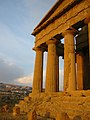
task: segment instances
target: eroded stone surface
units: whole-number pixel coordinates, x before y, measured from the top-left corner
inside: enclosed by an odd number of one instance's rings
[[[2,112],[8,112],[9,110],[9,109],[8,105],[4,105],[1,109]]]
[[[67,93],[68,92],[61,92],[49,94],[41,93],[42,94],[32,95],[31,93],[31,103],[30,101],[24,104],[23,103],[24,111],[25,111],[29,112],[33,110],[35,110],[37,114],[37,115],[41,116],[45,116],[48,113],[50,113],[48,117],[50,116],[52,118],[57,118],[57,120],[58,120],[60,115],[61,115],[61,113],[67,114],[67,116],[71,119],[72,119],[76,116],[80,116],[84,120],[88,120],[88,117],[90,120],[90,98],[89,94],[86,94],[90,92],[89,89],[87,93],[87,91],[77,91],[77,92],[75,91]],[[85,94],[85,96],[81,95],[84,94]],[[26,105],[26,109],[25,107]],[[77,94],[79,95],[76,95]]]
[[[13,115],[16,116],[16,115],[20,115],[20,107],[19,106],[15,106],[13,109]]]
[[[73,0],[67,1],[69,0],[64,0],[62,1],[58,0],[56,4],[52,8],[49,12],[43,19],[40,23],[34,30],[32,34],[36,37],[35,39],[35,43],[34,50],[36,50],[36,57],[34,73],[33,87],[32,94],[31,94],[22,101],[19,103],[20,111],[28,113],[29,117],[28,116],[29,120],[33,120],[37,118],[33,116],[37,116],[36,115],[45,117],[46,116],[51,118],[55,118],[57,120],[90,120],[90,90],[86,89],[90,89],[90,79],[89,75],[90,71],[90,23],[90,17],[88,17],[87,19],[87,14],[90,16],[90,14],[88,14],[90,10],[90,1],[88,0],[80,0],[82,1]],[[64,55],[60,55],[64,58],[64,92],[56,92],[57,86],[56,87],[57,81],[57,75],[56,71],[57,67],[57,63],[56,59],[58,54],[57,52],[57,48],[60,43],[62,38],[64,38],[63,51]],[[43,92],[42,94],[43,73],[43,54],[44,50],[48,52],[47,66],[46,77],[46,82],[45,93]],[[79,31],[79,28],[84,28],[84,27],[86,23],[88,27],[83,33],[83,30]],[[74,36],[75,38],[77,34],[78,39],[76,43],[76,48],[75,45],[75,41]],[[80,65],[77,68],[77,73],[79,77],[76,76],[76,64],[77,62],[77,66]],[[79,57],[80,53],[82,53],[83,58]],[[58,44],[55,43],[56,39],[58,40]],[[77,55],[77,59],[79,60],[75,61],[76,57],[75,55]],[[82,45],[82,41],[84,41],[84,46]],[[85,33],[87,29],[88,33]],[[78,46],[79,40],[81,41],[80,42]],[[61,51],[61,47],[59,50]],[[77,81],[76,83],[76,79],[77,77]]]
[[[34,110],[29,112],[28,113],[28,120],[37,120],[37,118],[36,111]]]

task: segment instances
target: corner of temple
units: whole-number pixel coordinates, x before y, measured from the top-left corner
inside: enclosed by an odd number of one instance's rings
[[[84,23],[87,24],[90,22],[90,14],[87,14],[86,19],[85,17]]]

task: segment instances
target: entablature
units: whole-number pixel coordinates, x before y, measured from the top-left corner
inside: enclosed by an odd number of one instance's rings
[[[53,37],[57,35],[61,35],[61,33],[73,26],[75,27],[76,26],[78,30],[78,28],[82,26],[79,26],[80,24],[77,23],[79,23],[81,23],[83,27],[84,23],[83,21],[85,20],[85,19],[90,10],[90,4],[89,0],[70,0],[70,2],[68,1],[69,5],[68,3],[67,6],[64,10],[64,7],[62,11],[64,13],[61,16],[60,13],[61,11],[59,11],[56,15],[54,12],[55,16],[52,14],[53,17],[46,21],[46,23],[44,21],[44,24],[42,24],[42,25],[37,28],[36,27],[36,31],[37,29],[39,30],[38,34],[37,31],[36,34],[32,33],[34,36],[35,34],[36,39],[35,42],[35,46],[37,47],[44,43]],[[44,25],[45,24],[47,24],[46,28]],[[67,1],[67,0],[64,0],[64,2]],[[62,5],[61,3],[60,7]],[[58,6],[57,10],[59,8]],[[77,27],[77,24],[79,25]],[[49,24],[47,23],[50,22]],[[51,20],[52,19],[54,20]],[[43,25],[43,28],[42,26]]]

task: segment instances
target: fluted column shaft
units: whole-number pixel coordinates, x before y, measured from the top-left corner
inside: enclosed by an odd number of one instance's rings
[[[88,31],[89,43],[89,66],[90,64],[90,22],[89,20],[88,27]]]
[[[89,49],[89,67],[90,65],[90,14],[88,15],[87,16],[85,20],[85,23],[88,24],[88,37]]]
[[[77,68],[77,89],[79,90],[83,90],[83,81],[84,77],[83,79],[84,75],[84,69],[83,66],[84,68],[83,63],[84,62],[83,58],[84,60],[83,55],[82,53],[78,53],[76,56]]]
[[[64,83],[65,81],[64,85],[64,89],[65,91],[69,91],[76,90],[76,74],[75,59],[75,52],[74,48],[75,50],[74,45],[74,32],[76,31],[72,30],[67,30],[63,33],[65,42],[64,43]]]
[[[59,57],[60,56],[56,55],[56,91],[59,92]]]
[[[48,50],[48,55],[47,62],[46,75],[46,87],[45,92],[49,93],[50,92],[56,92],[56,83],[57,85],[56,78],[56,42],[58,41],[54,40],[49,40],[48,42],[47,40]]]
[[[36,57],[35,62],[34,73],[33,84],[32,93],[38,93],[42,91],[42,87],[43,75],[43,51],[39,48],[34,48],[34,49],[36,52]]]

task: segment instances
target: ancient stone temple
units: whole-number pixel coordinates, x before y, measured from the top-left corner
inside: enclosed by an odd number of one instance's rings
[[[30,112],[32,109],[37,112],[35,113],[40,116],[45,116],[48,114],[49,119],[50,118],[54,118],[56,120],[90,120],[90,0],[58,0],[56,3],[50,10],[36,27],[32,33],[35,37],[35,45],[33,49],[36,53],[34,72],[32,94],[28,95],[30,96],[26,98],[25,99],[22,104],[20,102],[20,107],[22,111]],[[60,55],[64,61],[64,79],[63,91],[59,93],[59,63],[59,59]],[[43,93],[43,66],[44,52],[47,52],[47,56],[46,77],[45,90]],[[61,40],[63,39],[65,40],[62,44]],[[25,106],[24,108],[22,107]]]

